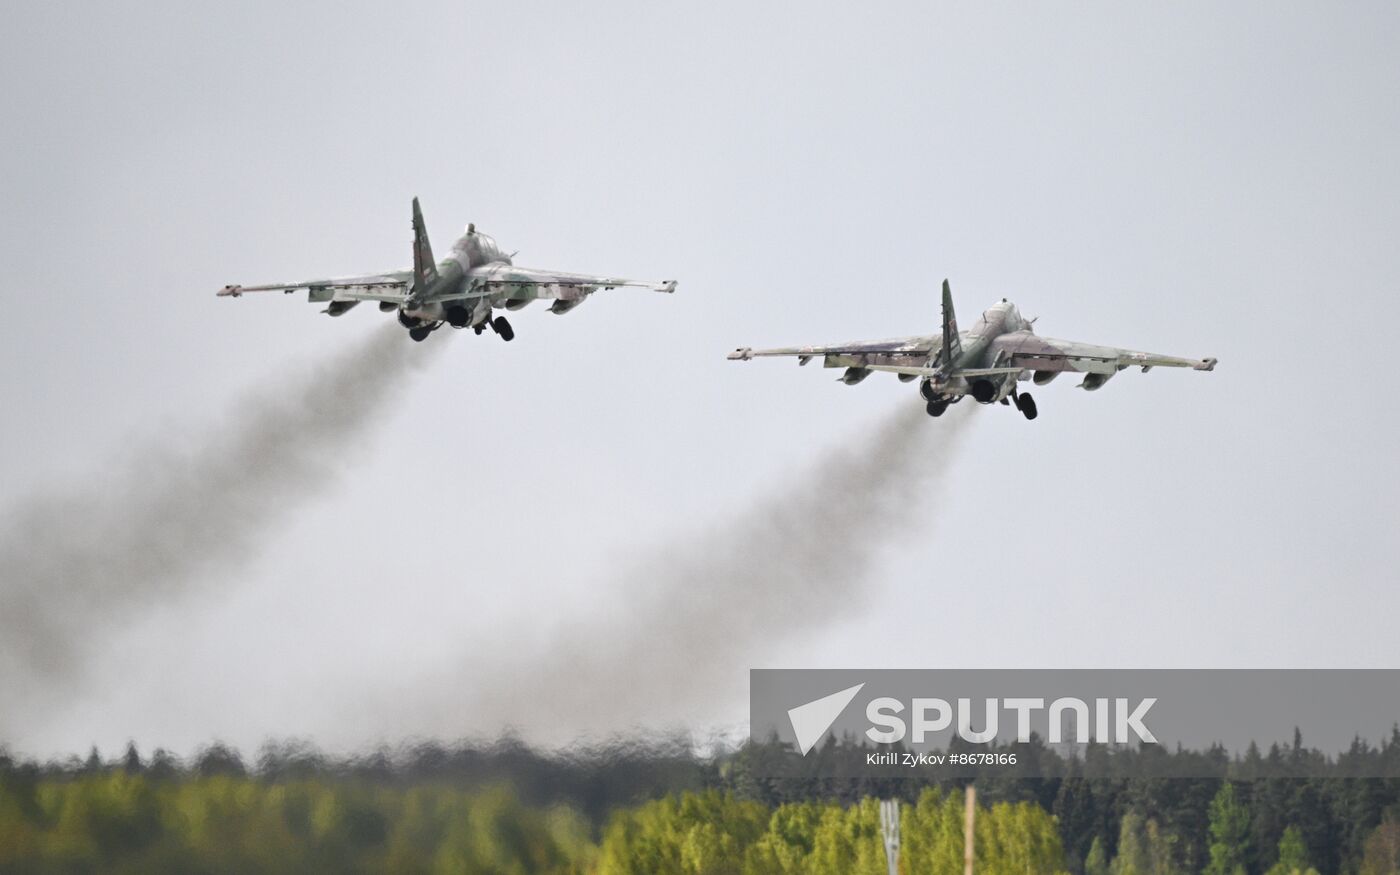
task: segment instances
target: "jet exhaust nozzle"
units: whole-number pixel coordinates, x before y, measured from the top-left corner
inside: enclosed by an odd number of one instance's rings
[[[446,321],[455,328],[464,328],[471,324],[471,312],[465,307],[456,306],[454,307],[449,307],[445,312]]]
[[[970,389],[970,393],[976,401],[982,404],[987,404],[992,403],[996,400],[997,392],[997,387],[992,381],[985,379],[978,379],[972,382]]]

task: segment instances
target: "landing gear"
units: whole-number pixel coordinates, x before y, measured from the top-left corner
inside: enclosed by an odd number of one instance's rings
[[[1032,396],[1025,393],[1021,393],[1016,396],[1015,405],[1023,414],[1027,420],[1035,420],[1038,414],[1036,403]]]
[[[927,401],[926,410],[929,416],[936,417],[943,415],[949,405],[948,401],[944,399]]]
[[[433,329],[429,327],[420,327],[410,328],[409,335],[412,340],[416,342],[423,342],[431,333]]]
[[[509,341],[513,339],[514,335],[513,328],[504,316],[499,316],[491,320],[490,324],[493,330],[501,337],[503,341]]]

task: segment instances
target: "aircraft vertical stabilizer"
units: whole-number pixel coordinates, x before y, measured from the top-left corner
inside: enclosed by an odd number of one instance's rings
[[[418,200],[415,196],[412,203],[414,240],[413,246],[414,262],[414,295],[424,294],[437,278],[437,273],[431,248]]]
[[[945,279],[942,288],[942,343],[939,353],[938,363],[945,371],[949,371],[956,366],[957,361],[961,354],[961,348],[959,332],[954,311],[949,281]]]

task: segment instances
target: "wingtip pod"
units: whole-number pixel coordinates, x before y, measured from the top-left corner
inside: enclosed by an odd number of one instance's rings
[[[727,355],[728,360],[740,360],[744,361],[751,360],[753,356],[753,352],[752,348],[744,347],[735,350]]]
[[[657,291],[665,293],[673,293],[676,291],[677,281],[673,280],[668,280],[657,284],[656,289]]]
[[[241,295],[242,291],[242,287],[238,285],[231,285],[233,284],[224,286],[221,290],[217,292],[217,296],[224,296],[237,297]]]
[[[1194,369],[1204,371],[1213,371],[1219,359],[1213,357],[1209,357],[1202,360],[1194,366]]]

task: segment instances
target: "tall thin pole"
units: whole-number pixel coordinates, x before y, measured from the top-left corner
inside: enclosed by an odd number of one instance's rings
[[[976,793],[974,785],[970,784],[965,788],[965,822],[964,845],[964,875],[973,875],[974,865],[975,820],[976,812]]]
[[[899,832],[899,808],[897,799],[887,799],[880,802],[880,814],[883,838],[887,862],[887,868],[889,875],[898,875],[898,862],[900,841]]]

